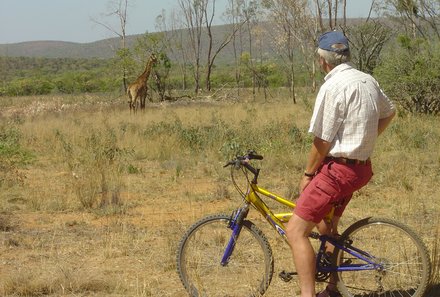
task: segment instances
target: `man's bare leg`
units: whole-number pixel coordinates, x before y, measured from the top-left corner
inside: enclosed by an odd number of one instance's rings
[[[301,297],[315,297],[315,285],[316,263],[316,258],[315,253],[308,237],[310,233],[316,224],[313,222],[307,221],[294,214],[290,220],[289,220],[286,231],[289,244],[290,244],[296,269],[298,274],[301,292]]]
[[[338,229],[337,229],[340,218],[341,217],[335,216],[334,216],[330,222],[321,221],[317,226],[319,233],[325,235],[334,236],[338,235]],[[336,279],[333,273],[330,275],[329,284],[327,285],[327,289],[332,291],[336,291],[337,290],[336,283]],[[326,247],[326,252],[328,252],[333,253],[334,247],[333,245],[329,244]]]

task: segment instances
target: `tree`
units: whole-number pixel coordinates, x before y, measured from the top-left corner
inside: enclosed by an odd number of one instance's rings
[[[192,61],[193,75],[195,83],[194,90],[197,95],[201,87],[201,66],[202,44],[202,32],[203,20],[208,0],[178,0],[183,16],[184,25],[187,30],[189,38],[189,46],[191,49]]]
[[[188,86],[188,72],[187,65],[191,63],[189,58],[191,50],[187,47],[186,38],[187,34],[182,20],[176,10],[172,10],[167,19],[164,9],[161,14],[156,19],[158,32],[159,31],[163,33],[163,42],[164,46],[167,50],[169,60],[172,60],[175,65],[177,65],[181,73],[181,90],[187,90]]]
[[[163,51],[158,54],[158,65],[155,66],[153,70],[154,89],[158,94],[160,98],[160,101],[164,101],[165,99],[172,100],[174,99],[170,96],[170,91],[167,87],[167,81],[171,67],[171,63],[169,57]],[[168,91],[168,95],[165,95],[166,91]]]
[[[314,4],[316,13],[316,17],[319,25],[320,32],[330,31],[338,28],[344,30],[346,27],[346,4],[347,6],[346,0],[314,0]],[[341,20],[337,17],[340,9],[339,4],[342,3],[342,12],[343,16]],[[329,22],[327,28],[324,24],[325,18]],[[338,23],[342,20],[342,24]]]
[[[241,70],[242,68],[243,56],[245,52],[245,39],[244,35],[247,31],[249,38],[252,38],[250,21],[254,18],[254,14],[256,14],[256,9],[258,5],[258,0],[228,0],[228,6],[226,10],[225,15],[231,25],[237,29],[232,36],[232,43],[235,65],[235,82],[238,96],[240,95],[240,91],[242,80],[242,74]],[[252,44],[250,41],[247,53],[252,53]],[[243,24],[247,24],[246,28]]]
[[[418,39],[414,40],[405,35],[400,35],[398,39],[398,46],[392,49],[388,55],[383,59],[383,63],[375,69],[375,75],[381,83],[386,93],[394,100],[405,110],[411,113],[436,114],[440,114],[440,59],[439,42],[434,47],[428,42],[422,39]]]
[[[240,94],[240,79],[241,75],[240,70],[240,63],[241,59],[239,58],[242,53],[242,42],[237,42],[237,33],[232,38],[232,44],[234,57],[235,69],[235,81],[238,97]],[[228,5],[226,10],[225,15],[228,20],[230,24],[235,25],[241,22],[241,3],[244,1],[236,0],[228,0]],[[241,41],[242,32],[241,27],[238,31],[239,41]],[[237,48],[239,44],[241,47]]]
[[[371,74],[379,62],[381,52],[386,43],[391,38],[392,30],[384,25],[378,20],[369,20],[362,24],[348,28],[346,33],[349,37],[350,43],[352,60],[356,65],[359,70],[364,71]]]
[[[215,0],[210,0],[212,1],[211,6],[207,5],[204,11],[206,28],[207,30],[208,39],[207,60],[206,85],[206,90],[209,91],[211,90],[211,76],[214,63],[217,56],[221,51],[225,47],[230,43],[238,30],[242,27],[246,20],[242,21],[238,23],[233,23],[231,31],[227,33],[221,41],[216,49],[214,49],[214,39],[212,31],[212,24],[214,19],[215,13]]]
[[[272,35],[275,39],[276,49],[284,62],[283,64],[288,76],[290,96],[294,103],[296,103],[295,88],[295,69],[299,68],[295,64],[303,63],[311,74],[311,77],[314,77],[314,56],[315,40],[317,24],[310,10],[309,4],[307,0],[274,0],[270,2],[271,19],[275,24],[276,28]],[[301,51],[303,59],[297,59]]]
[[[248,43],[247,51],[249,56],[248,62],[245,64],[250,71],[252,78],[252,92],[254,100],[256,96],[256,91],[258,80],[258,72],[254,62],[255,57],[254,54],[254,46],[257,42],[254,39],[259,31],[260,33],[262,28],[261,29],[260,18],[262,14],[260,0],[249,0],[245,5],[243,9],[243,15],[246,25],[246,31],[247,35]],[[261,48],[263,40],[261,40],[260,44],[260,48]]]
[[[378,10],[390,19],[399,24],[399,26],[404,28],[405,34],[414,38],[421,37],[428,41],[433,35],[440,41],[440,1],[436,0],[384,0],[381,4],[377,3]]]
[[[126,34],[127,16],[128,4],[129,0],[111,0],[109,3],[109,8],[110,12],[106,14],[106,17],[115,16],[119,17],[120,29],[121,30],[117,30],[107,23],[92,19],[96,23],[104,27],[113,33],[117,35],[120,39],[120,47],[117,51],[117,56],[121,58],[122,78],[124,92],[128,91],[127,90],[127,60],[130,56],[129,50],[126,43]]]

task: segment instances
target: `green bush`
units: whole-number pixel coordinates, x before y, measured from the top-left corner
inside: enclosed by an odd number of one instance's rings
[[[398,47],[391,50],[384,58],[380,66],[375,69],[374,73],[380,82],[386,93],[406,111],[411,113],[432,114],[436,114],[440,113],[440,55],[439,44],[431,44],[424,40],[417,39],[413,40],[406,36],[400,36],[398,39]]]
[[[54,87],[54,86],[50,80],[46,78],[36,79],[31,79],[28,78],[24,79],[17,79],[12,81],[8,83],[0,93],[0,95],[17,96],[42,95],[51,93]]]
[[[0,126],[0,186],[11,186],[17,183],[23,182],[24,176],[18,169],[22,166],[30,163],[34,159],[34,155],[29,151],[21,146],[20,140],[22,136],[20,130],[16,127],[7,125],[7,126]]]
[[[22,136],[20,131],[17,127],[6,125],[8,126],[1,126],[0,133],[0,162],[4,162],[6,160],[11,163],[19,165],[24,165],[29,163],[33,158],[33,154],[21,146],[20,141]]]

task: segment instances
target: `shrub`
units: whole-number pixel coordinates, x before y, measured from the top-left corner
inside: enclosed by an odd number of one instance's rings
[[[126,157],[129,153],[129,151],[119,146],[118,139],[115,130],[110,127],[106,124],[103,129],[84,128],[82,141],[74,140],[74,136],[70,138],[59,131],[56,132],[56,137],[61,145],[61,149],[64,160],[72,174],[72,183],[78,198],[82,206],[86,208],[113,206],[117,206],[121,204],[120,195],[120,190],[122,186],[121,174],[125,172],[128,167]]]
[[[40,79],[20,79],[14,80],[8,83],[0,93],[0,95],[17,96],[39,95],[43,95],[51,93],[54,88],[54,86],[48,79],[42,78]]]
[[[6,185],[11,186],[15,184],[23,182],[24,176],[18,169],[21,166],[30,163],[34,158],[33,154],[29,151],[23,148],[20,143],[21,133],[17,127],[6,125],[8,126],[2,126],[0,130],[0,186]]]
[[[388,96],[394,100],[405,110],[411,113],[434,114],[440,113],[440,53],[438,44],[433,45],[424,40],[412,40],[405,36],[400,36],[398,40],[398,47],[390,52],[385,58],[380,66],[376,68],[374,72]]]

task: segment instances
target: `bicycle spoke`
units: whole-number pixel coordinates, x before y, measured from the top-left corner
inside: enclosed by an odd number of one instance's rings
[[[177,263],[180,276],[185,287],[192,296],[222,296],[236,297],[255,296],[263,293],[269,285],[273,271],[273,264],[272,253],[267,241],[260,231],[250,221],[245,221],[234,250],[226,266],[221,266],[221,260],[232,232],[227,226],[228,216],[219,215],[205,218],[194,225],[185,235],[179,247]]]
[[[351,227],[342,235],[353,240],[353,245],[366,251],[376,258],[372,258],[381,268],[376,270],[354,271],[346,271],[338,273],[338,286],[342,294],[347,297],[420,297],[425,291],[430,272],[429,259],[427,251],[422,241],[410,230],[405,226],[393,220],[381,219],[373,219],[358,222]],[[362,261],[340,250],[336,260],[342,263],[348,259],[351,264],[366,264]]]

